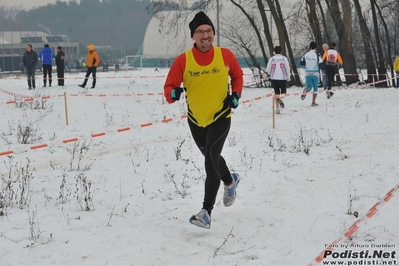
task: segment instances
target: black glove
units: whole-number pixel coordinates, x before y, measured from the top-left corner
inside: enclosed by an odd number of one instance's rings
[[[227,96],[227,97],[224,101],[224,103],[234,109],[238,107],[240,97],[239,93],[234,93],[231,95]]]
[[[171,99],[175,101],[176,101],[180,100],[180,96],[183,91],[183,88],[179,87],[175,87],[175,89],[174,87],[170,94]]]

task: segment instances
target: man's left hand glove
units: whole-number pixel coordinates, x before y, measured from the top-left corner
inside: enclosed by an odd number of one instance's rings
[[[234,109],[238,107],[240,97],[239,93],[233,93],[233,94],[228,96],[224,101],[224,103]]]

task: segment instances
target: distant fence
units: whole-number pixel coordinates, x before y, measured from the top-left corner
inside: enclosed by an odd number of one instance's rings
[[[22,56],[21,56],[18,54],[10,54],[12,55],[7,54],[4,54],[0,55],[0,67],[1,71],[0,72],[9,71],[15,71],[20,70],[20,63],[22,60]]]

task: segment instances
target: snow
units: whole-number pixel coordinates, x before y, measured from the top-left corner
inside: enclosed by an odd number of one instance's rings
[[[164,79],[169,69],[144,69],[130,72],[99,72],[96,88],[85,91],[77,86],[82,83],[84,73],[66,73],[65,88],[58,87],[55,72],[52,88],[43,88],[41,74],[37,73],[37,90],[28,91],[25,76],[3,76],[0,80],[0,153],[12,150],[12,154],[0,156],[1,196],[13,194],[12,207],[4,208],[0,221],[0,266],[39,265],[296,265],[316,264],[315,259],[330,243],[368,245],[393,245],[385,251],[397,250],[399,244],[398,179],[399,115],[398,90],[393,88],[353,87],[338,90],[329,101],[322,92],[318,97],[319,107],[311,107],[311,96],[301,102],[299,94],[303,88],[292,87],[287,90],[291,95],[284,99],[286,107],[276,118],[275,128],[272,127],[272,100],[267,95],[273,91],[269,88],[244,88],[241,105],[233,111],[232,126],[222,154],[231,170],[239,173],[242,179],[237,190],[238,196],[233,206],[227,208],[221,203],[223,191],[221,186],[212,216],[211,230],[192,226],[187,219],[201,210],[205,175],[202,156],[191,138],[185,115],[187,109],[183,100],[168,105],[162,96]],[[18,126],[32,129],[33,140],[27,144],[18,143]],[[348,238],[343,235],[360,218],[359,229]],[[16,95],[33,96],[36,103],[26,102]],[[376,203],[378,211],[369,219],[366,215]],[[249,69],[245,69],[246,85],[252,82]],[[64,92],[66,96],[69,126],[66,123]],[[31,149],[37,144],[48,144],[45,148]],[[359,212],[358,218],[347,213]],[[78,137],[76,142],[62,142]],[[5,103],[17,99],[17,104]],[[389,199],[383,200],[390,190]]]

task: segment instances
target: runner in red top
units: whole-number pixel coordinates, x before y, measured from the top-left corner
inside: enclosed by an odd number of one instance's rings
[[[243,85],[243,72],[235,56],[229,49],[213,46],[215,31],[213,23],[205,13],[199,12],[189,24],[192,38],[195,42],[193,48],[178,56],[171,67],[164,85],[164,94],[168,102],[172,103],[179,100],[184,90],[188,111],[188,122],[193,139],[205,158],[205,169],[206,173],[205,188],[205,194],[202,209],[198,214],[191,217],[190,222],[195,225],[209,229],[211,222],[211,212],[215,203],[218,190],[222,179],[224,183],[224,194],[223,201],[225,206],[231,206],[236,198],[236,188],[240,180],[238,174],[230,172],[224,159],[221,155],[224,143],[229,132],[231,123],[231,109],[238,107]],[[230,80],[231,90],[229,88],[229,76]]]

